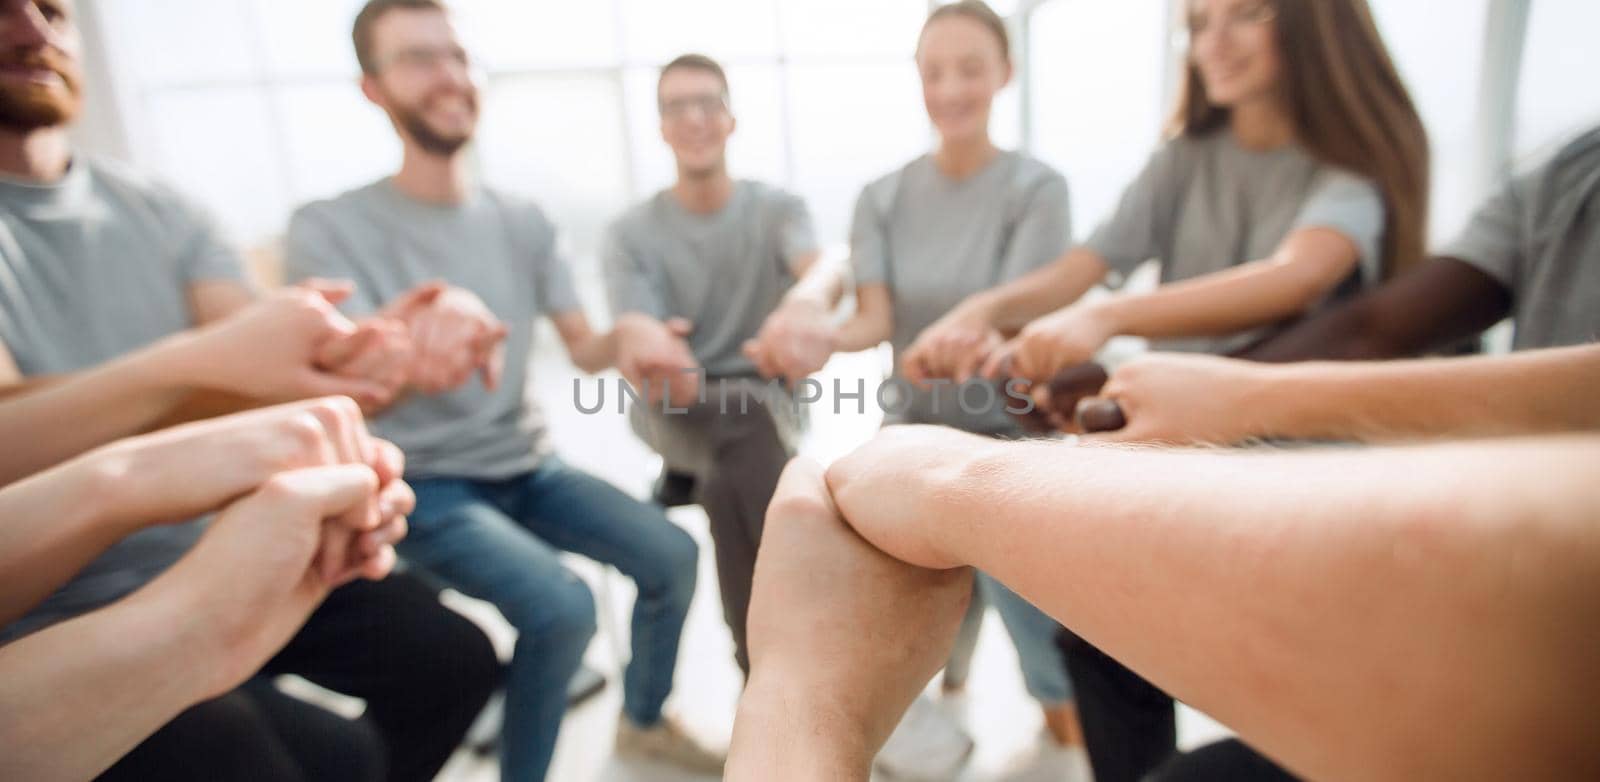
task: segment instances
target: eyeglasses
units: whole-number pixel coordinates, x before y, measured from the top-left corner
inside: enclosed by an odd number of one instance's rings
[[[1261,0],[1232,8],[1214,18],[1206,14],[1194,13],[1189,14],[1187,34],[1191,37],[1196,36],[1215,25],[1228,32],[1269,23],[1275,21],[1278,15],[1277,9],[1272,3]]]
[[[466,51],[460,47],[417,47],[399,50],[380,66],[384,69],[394,66],[411,71],[420,71],[431,70],[442,64],[449,64],[465,69],[471,69],[471,60]]]
[[[707,94],[703,95],[687,96],[661,102],[659,108],[662,117],[669,120],[680,120],[688,116],[691,111],[698,109],[703,117],[714,117],[726,112],[729,108],[726,96],[719,94]]]

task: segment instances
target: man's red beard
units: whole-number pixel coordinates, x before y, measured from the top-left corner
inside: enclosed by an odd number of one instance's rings
[[[77,117],[82,107],[81,80],[75,67],[65,58],[51,49],[12,52],[0,57],[0,64],[47,69],[55,73],[62,80],[60,85],[33,84],[0,86],[0,127],[22,132],[68,124]]]

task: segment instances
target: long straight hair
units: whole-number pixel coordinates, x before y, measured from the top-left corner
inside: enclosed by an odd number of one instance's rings
[[[1422,261],[1428,208],[1429,150],[1425,128],[1378,31],[1366,0],[1270,0],[1275,16],[1276,41],[1284,67],[1281,88],[1298,142],[1317,160],[1355,172],[1376,182],[1385,202],[1386,219],[1382,245],[1384,277],[1389,278]],[[1169,136],[1205,134],[1228,123],[1229,110],[1210,101],[1193,60],[1187,61],[1180,95],[1168,128]]]

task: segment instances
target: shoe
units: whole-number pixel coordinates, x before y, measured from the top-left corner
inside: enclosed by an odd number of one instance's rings
[[[972,752],[975,743],[955,720],[923,696],[918,696],[875,759],[875,767],[886,776],[899,780],[918,782],[934,782],[953,778]]]
[[[1085,749],[1080,746],[1061,746],[1046,732],[1042,731],[1033,746],[1025,750],[1006,764],[996,778],[996,782],[1092,782],[1093,776]]]
[[[619,716],[616,743],[616,755],[629,759],[664,763],[684,770],[721,776],[726,760],[726,755],[705,747],[687,733],[675,719],[665,716],[655,725],[648,727],[637,726],[626,714]]]

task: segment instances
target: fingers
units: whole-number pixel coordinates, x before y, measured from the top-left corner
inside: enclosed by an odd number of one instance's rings
[[[669,331],[675,336],[681,338],[686,338],[693,330],[693,323],[685,318],[677,317],[667,319],[664,324]]]
[[[372,466],[378,477],[380,485],[386,486],[391,482],[402,477],[404,473],[405,458],[403,452],[394,444],[386,440],[373,438],[373,448],[375,457]]]
[[[345,377],[307,367],[298,371],[298,378],[296,384],[307,396],[326,397],[335,397],[340,396],[352,398],[364,406],[380,406],[386,404],[392,397],[392,391],[381,384],[362,378]]]
[[[751,359],[755,365],[756,370],[761,377],[768,379],[779,376],[781,369],[771,353],[764,344],[755,340],[749,340],[745,342],[744,354]]]
[[[347,299],[354,291],[354,282],[347,280],[337,280],[321,278],[309,278],[297,284],[296,287],[311,291],[320,295],[330,304],[336,305]]]
[[[339,369],[383,340],[383,335],[380,328],[366,323],[357,325],[353,334],[327,339],[319,346],[314,361],[317,366],[332,369]]]
[[[979,374],[988,379],[998,379],[1006,377],[1022,377],[1028,379],[1034,379],[1020,372],[1016,359],[1017,341],[1014,339],[1001,344],[988,354],[979,370]]]
[[[1091,397],[1083,399],[1078,403],[1075,416],[1079,426],[1087,433],[1100,433],[1121,431],[1126,429],[1128,422],[1126,412],[1120,403],[1115,399],[1103,397]]]
[[[383,310],[386,316],[408,321],[420,311],[430,305],[449,287],[443,281],[431,281],[416,287],[400,296]]]

